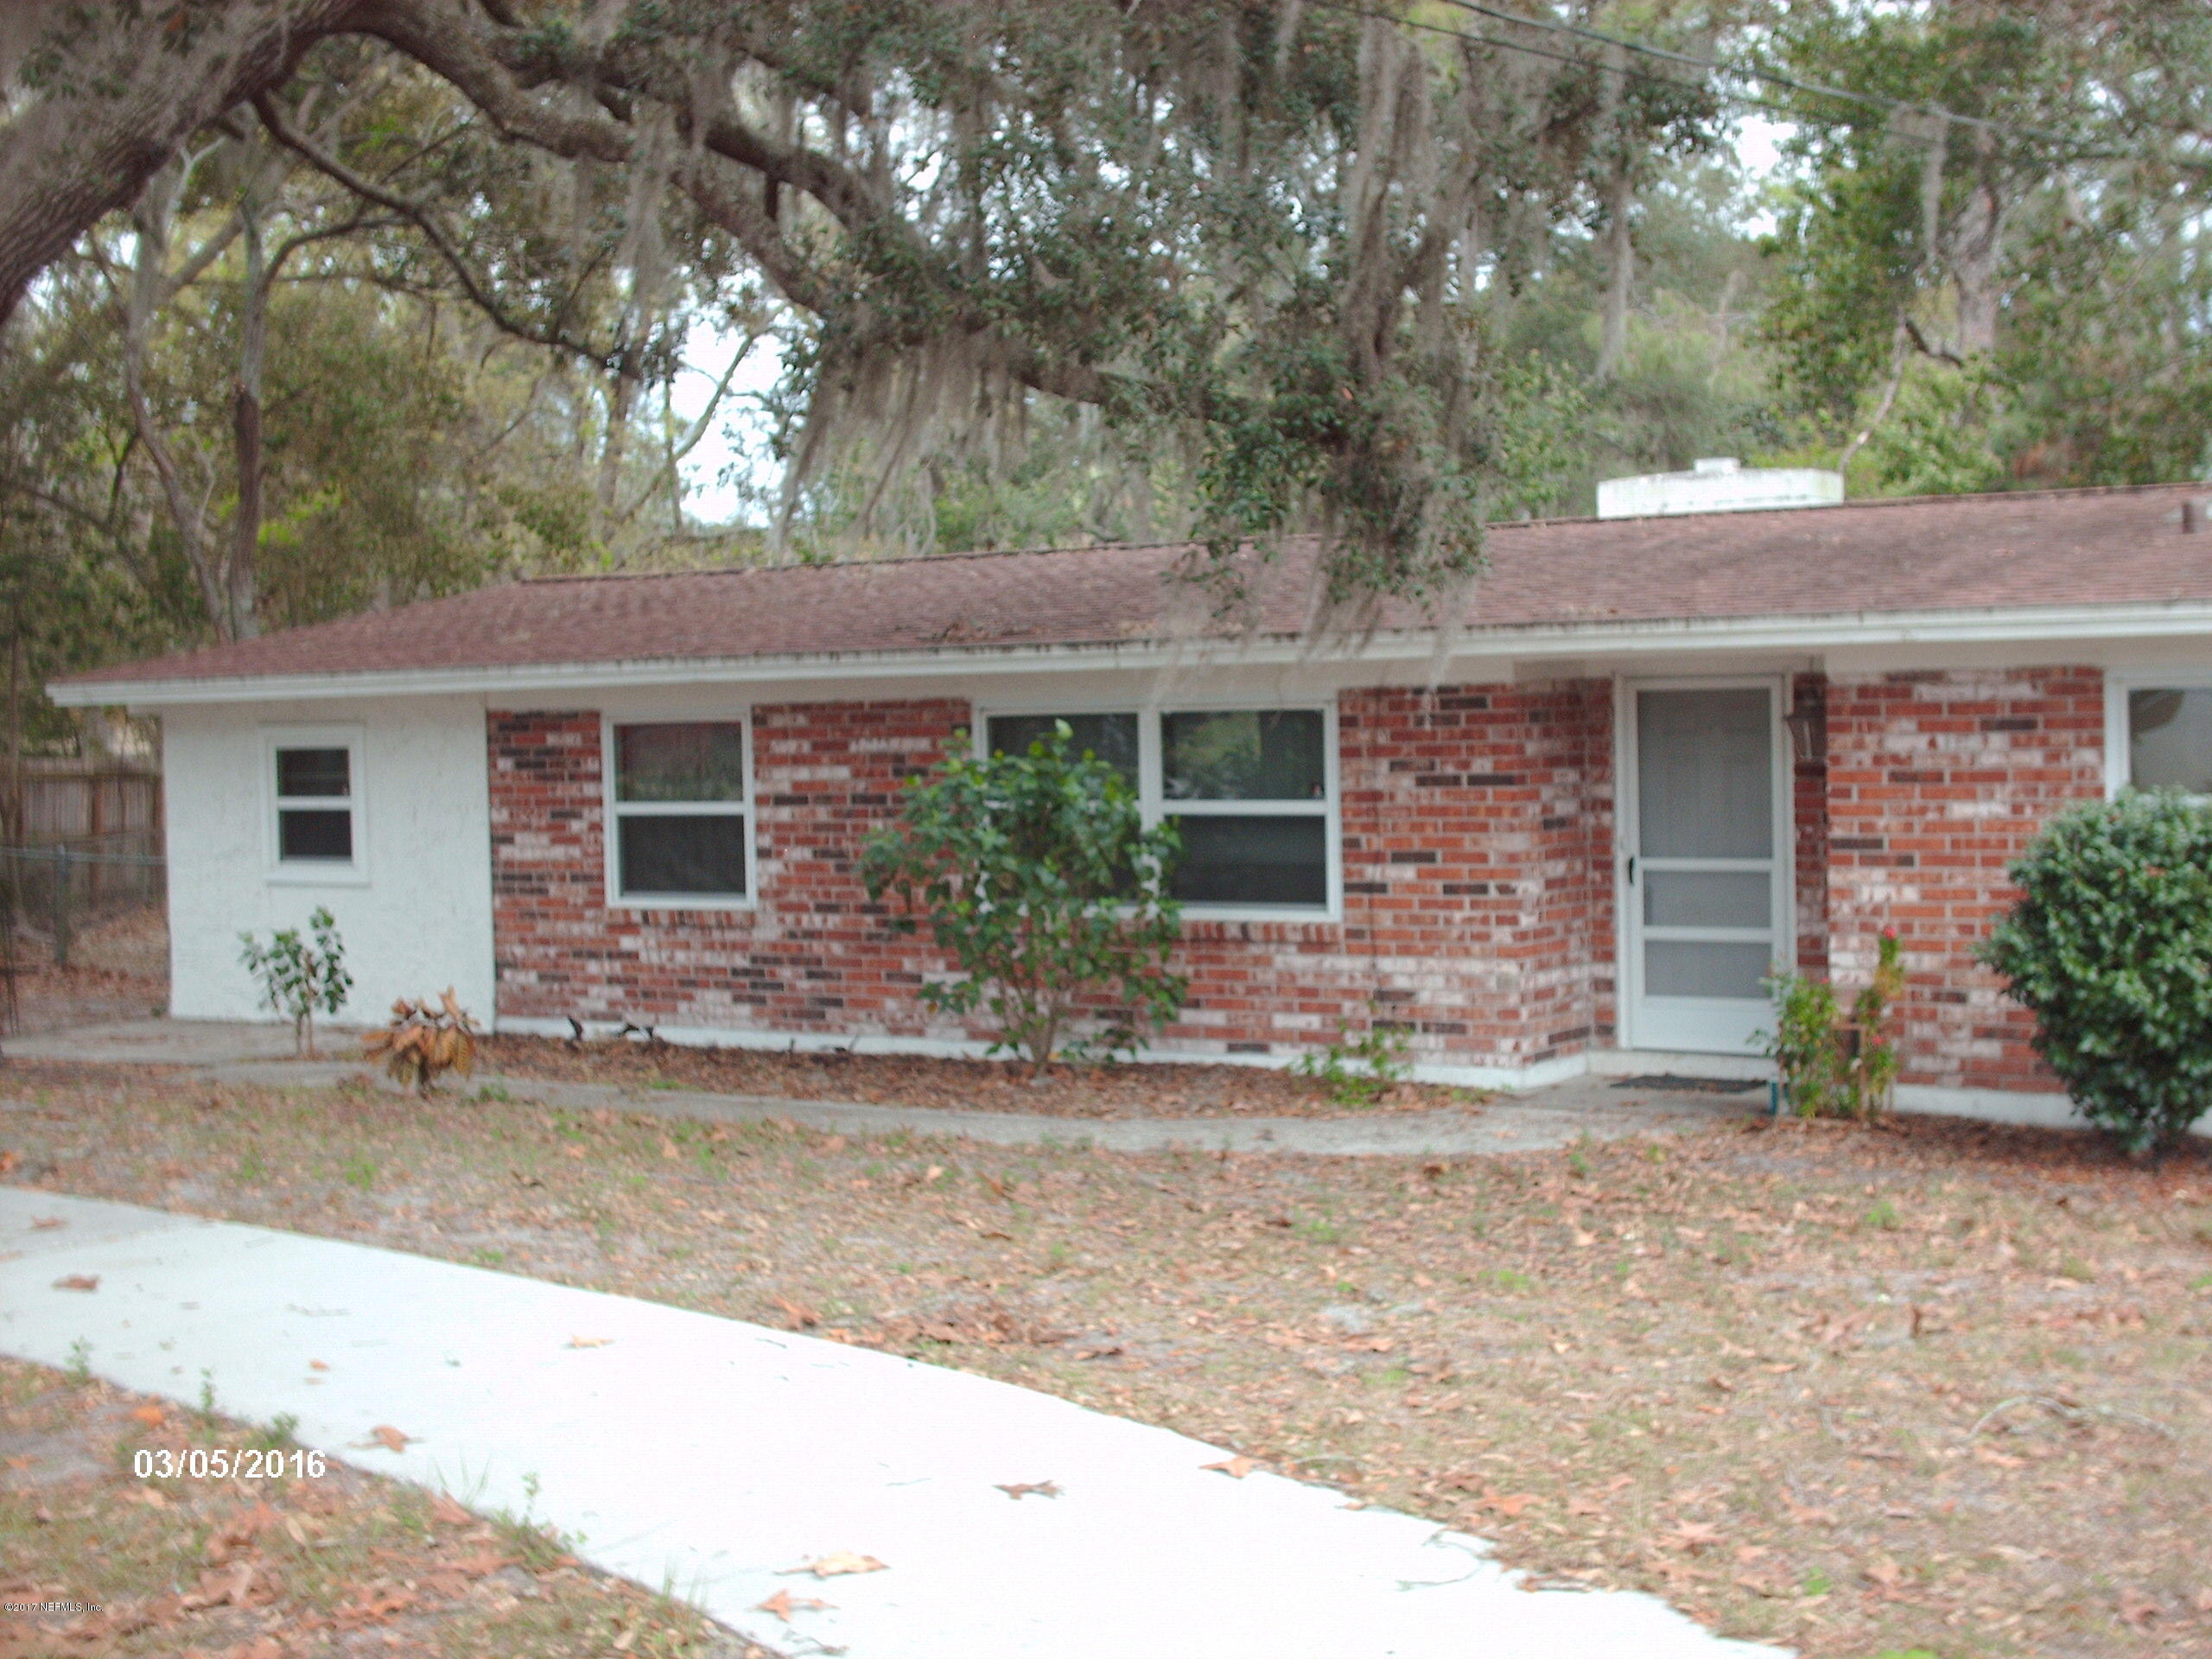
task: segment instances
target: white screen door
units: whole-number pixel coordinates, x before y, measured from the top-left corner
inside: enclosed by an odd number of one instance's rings
[[[1735,1053],[1757,1052],[1753,1033],[1771,1024],[1764,980],[1783,955],[1788,885],[1781,779],[1777,686],[1763,683],[1631,687],[1627,752],[1624,887],[1630,1042],[1637,1048]]]

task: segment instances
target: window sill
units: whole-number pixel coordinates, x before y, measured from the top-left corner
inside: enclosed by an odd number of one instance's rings
[[[692,896],[678,895],[647,897],[622,895],[610,899],[606,907],[611,912],[709,912],[734,914],[751,914],[758,909],[757,902],[751,898],[737,899],[704,895]]]
[[[1319,913],[1302,915],[1281,912],[1194,913],[1184,912],[1181,935],[1184,942],[1213,942],[1268,943],[1335,942],[1342,938],[1342,918]]]
[[[357,864],[332,861],[321,864],[308,861],[276,864],[265,870],[265,881],[273,885],[316,887],[366,887],[371,882],[367,871]]]

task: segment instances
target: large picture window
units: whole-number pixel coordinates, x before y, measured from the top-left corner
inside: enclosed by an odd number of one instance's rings
[[[271,829],[274,874],[309,880],[359,874],[361,848],[361,766],[359,728],[298,728],[269,733],[265,760],[273,816]]]
[[[2163,686],[2113,686],[2111,695],[2126,724],[2122,742],[2113,745],[2126,769],[2117,781],[2139,789],[2171,789],[2195,795],[2212,795],[2212,684]]]
[[[1332,908],[1335,861],[1330,724],[1325,709],[1307,709],[993,714],[985,721],[987,743],[995,752],[1018,753],[1063,720],[1071,728],[1075,746],[1116,766],[1136,786],[1147,823],[1173,821],[1181,833],[1183,852],[1171,885],[1174,896],[1198,912],[1326,913]]]
[[[653,905],[728,906],[751,902],[751,850],[746,722],[695,721],[610,723],[610,888],[617,902]]]

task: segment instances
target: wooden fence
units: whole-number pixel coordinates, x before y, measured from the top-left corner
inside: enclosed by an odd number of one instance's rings
[[[5,883],[4,899],[20,931],[48,937],[54,961],[67,963],[71,932],[88,921],[132,905],[162,902],[165,896],[162,779],[159,772],[112,761],[26,758],[23,763],[18,837],[0,847],[0,880]]]

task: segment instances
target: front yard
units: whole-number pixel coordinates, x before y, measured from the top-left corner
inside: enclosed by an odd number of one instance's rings
[[[1645,1586],[1726,1631],[1851,1659],[1917,1649],[1948,1658],[2202,1652],[2212,1646],[2212,1168],[2200,1144],[2154,1173],[2120,1165],[2088,1138],[1914,1122],[1883,1132],[1789,1123],[1512,1157],[1422,1161],[1001,1148],[905,1136],[865,1139],[453,1096],[423,1105],[380,1092],[223,1089],[186,1078],[13,1066],[0,1131],[10,1180],[365,1241],[800,1329],[981,1371],[1211,1440],[1268,1465],[1476,1531],[1550,1581]]]
[[[330,1463],[316,1474],[278,1434],[41,1367],[0,1358],[0,1659],[68,1659],[68,1656],[200,1656],[201,1659],[288,1659],[304,1654],[437,1656],[439,1659],[583,1659],[612,1652],[648,1659],[775,1659],[679,1604],[582,1566],[557,1538],[519,1518],[475,1515],[451,1500]],[[181,1460],[194,1451],[255,1454],[252,1479],[185,1478]],[[278,1453],[284,1472],[265,1478],[258,1464]],[[179,1474],[164,1479],[152,1459],[166,1455]],[[154,1478],[135,1478],[133,1463],[143,1455]]]

